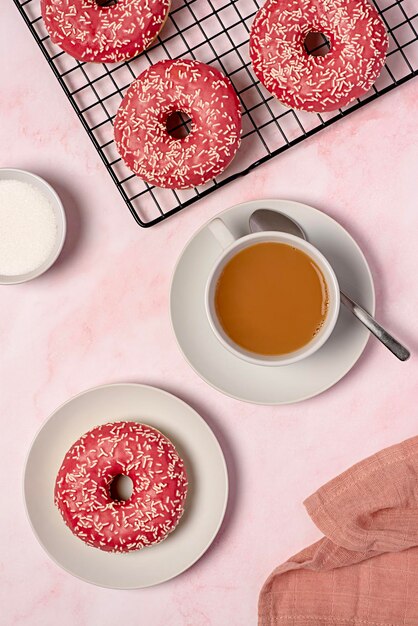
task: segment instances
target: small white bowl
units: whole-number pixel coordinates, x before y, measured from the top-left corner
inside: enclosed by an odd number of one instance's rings
[[[35,187],[49,199],[53,208],[55,214],[57,225],[57,231],[55,244],[53,249],[48,257],[39,267],[32,271],[24,274],[7,276],[0,274],[0,284],[17,284],[31,280],[39,276],[48,270],[54,263],[58,257],[63,247],[66,234],[66,218],[63,206],[59,197],[55,191],[45,180],[38,176],[29,172],[23,170],[6,168],[0,168],[0,180],[14,180],[30,184]]]

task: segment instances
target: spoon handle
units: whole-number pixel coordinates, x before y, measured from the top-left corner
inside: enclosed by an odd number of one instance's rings
[[[368,329],[372,333],[399,359],[402,361],[406,361],[410,356],[410,352],[384,329],[383,327],[378,324],[374,318],[359,305],[342,292],[340,292],[341,301]]]

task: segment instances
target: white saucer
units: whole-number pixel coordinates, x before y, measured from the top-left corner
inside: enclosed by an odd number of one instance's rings
[[[30,523],[40,543],[52,559],[68,572],[88,582],[105,587],[121,589],[141,588],[164,582],[183,572],[201,557],[215,538],[224,516],[228,494],[228,481],[226,465],[219,443],[206,423],[191,407],[171,394],[155,388],[136,384],[114,384],[89,390],[73,398],[56,410],[43,426],[35,438],[27,459],[24,478],[24,496]],[[177,528],[161,544],[126,554],[111,554],[88,546],[74,536],[64,523],[52,499],[56,475],[67,450],[82,434],[97,425],[122,419],[135,420],[154,426],[170,438],[185,462],[189,478],[189,490],[184,514]]]
[[[205,381],[223,393],[240,400],[262,404],[284,404],[298,402],[321,393],[339,381],[354,365],[362,353],[369,337],[369,332],[342,306],[337,324],[329,340],[318,352],[305,360],[288,366],[268,367],[251,364],[237,357],[223,347],[211,330],[205,311],[204,300],[206,281],[221,249],[206,224],[194,236],[185,247],[175,269],[172,282],[170,301],[172,323],[179,346],[190,365]],[[287,200],[260,200],[236,205],[220,214],[228,227],[238,238],[249,233],[248,219],[252,212],[259,208],[271,208],[287,214],[299,223],[309,239],[329,260],[344,291],[373,315],[375,310],[375,296],[372,276],[366,260],[358,245],[342,226],[325,214],[309,206]]]

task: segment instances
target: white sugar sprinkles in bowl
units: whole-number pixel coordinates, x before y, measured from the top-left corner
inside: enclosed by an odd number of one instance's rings
[[[65,239],[66,223],[64,209],[58,196],[49,184],[38,176],[21,170],[9,169],[0,169],[0,284],[14,284],[30,280],[45,272],[55,261],[61,251]]]

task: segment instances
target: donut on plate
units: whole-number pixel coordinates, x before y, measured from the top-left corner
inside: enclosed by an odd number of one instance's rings
[[[188,484],[185,467],[174,446],[162,433],[151,427],[137,422],[123,421],[99,426],[89,431],[73,444],[65,456],[56,478],[54,498],[64,521],[71,531],[88,545],[110,552],[129,552],[161,542],[175,529],[183,513]],[[115,499],[112,494],[112,481],[119,475],[127,476],[133,481],[132,495],[126,500]]]
[[[122,101],[116,116],[114,125],[115,139],[120,155],[129,168],[138,176],[150,184],[163,188],[184,189],[202,185],[221,173],[229,164],[239,148],[241,131],[241,116],[239,100],[230,80],[216,69],[194,60],[168,60],[159,62],[144,71],[131,85]],[[167,131],[167,121],[172,113],[183,112],[191,118],[191,132],[184,138],[175,138]]]
[[[102,0],[41,0],[41,12],[52,41],[72,56],[81,61],[92,62],[120,62],[134,57],[149,47],[162,29],[170,9],[170,0],[119,0],[113,3]]]
[[[250,35],[250,55],[255,74],[267,89],[284,104],[295,109],[318,112],[331,111],[342,107],[368,91],[378,76],[384,64],[388,45],[388,37],[383,23],[375,8],[366,0],[267,0],[254,19]],[[304,46],[306,37],[311,33],[320,33],[328,39],[330,46],[329,52],[323,56],[309,55]]]

